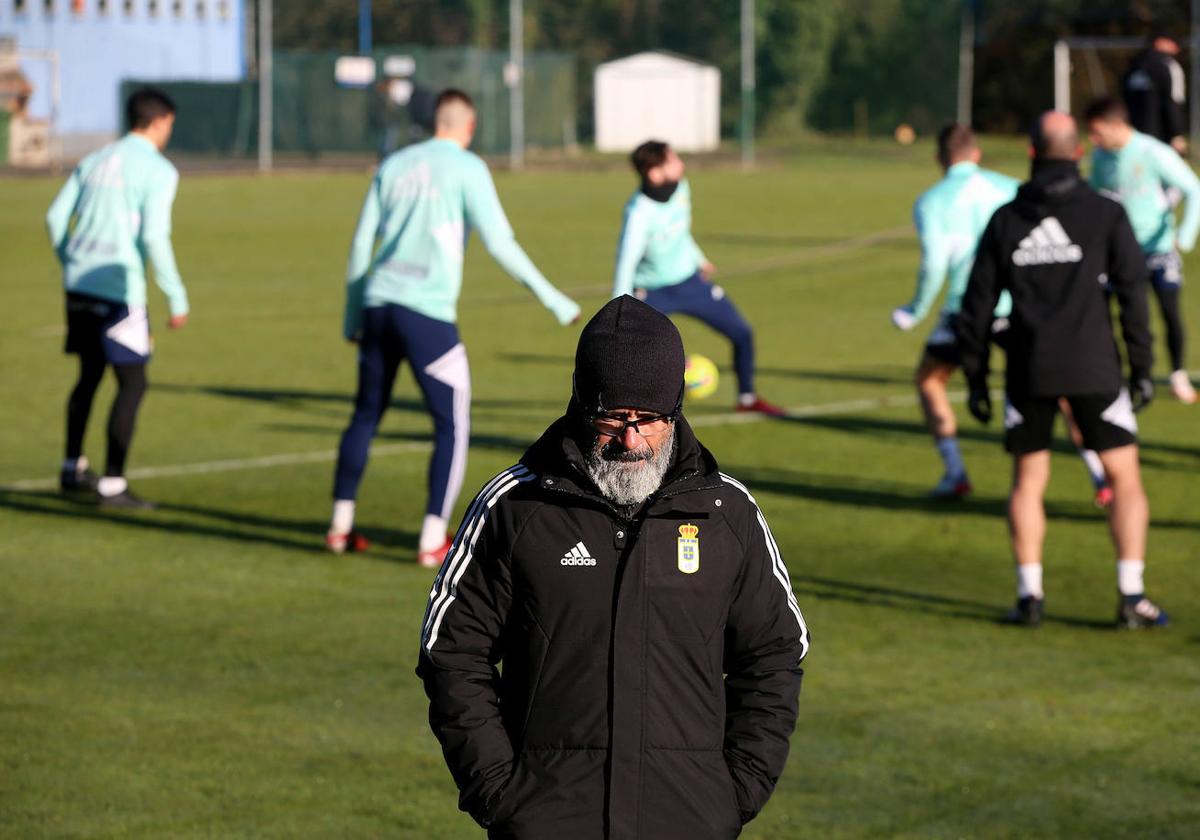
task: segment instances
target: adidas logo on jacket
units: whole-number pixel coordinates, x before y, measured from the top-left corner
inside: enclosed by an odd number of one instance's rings
[[[1054,263],[1078,263],[1083,257],[1082,249],[1071,241],[1057,218],[1051,216],[1046,218],[1026,237],[1019,242],[1017,250],[1013,252],[1013,263],[1018,266],[1036,265]]]

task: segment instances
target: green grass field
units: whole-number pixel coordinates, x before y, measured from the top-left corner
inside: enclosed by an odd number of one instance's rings
[[[340,337],[344,259],[368,175],[185,176],[175,208],[175,245],[195,311],[186,331],[167,334],[163,298],[151,290],[158,345],[130,468],[240,462],[134,481],[161,509],[144,515],[110,515],[18,482],[56,477],[73,360],[61,354],[61,287],[41,222],[57,181],[4,181],[0,417],[0,586],[0,835],[7,837],[475,837],[425,721],[425,698],[414,673],[418,627],[432,575],[412,563],[424,497],[428,425],[411,378],[403,374],[360,495],[359,521],[376,546],[369,555],[337,559],[321,551],[335,447],[351,406],[355,353]],[[757,331],[761,392],[791,407],[818,407],[796,422],[729,423],[733,389],[724,342],[695,323],[679,323],[689,348],[719,360],[726,375],[716,396],[688,411],[723,466],[754,490],[778,537],[814,638],[790,763],[773,799],[744,837],[1200,837],[1200,518],[1198,413],[1164,395],[1142,416],[1145,474],[1153,512],[1148,586],[1175,618],[1167,631],[1124,635],[1109,629],[1116,598],[1113,556],[1080,463],[1066,450],[1055,456],[1047,550],[1048,623],[1035,633],[996,624],[1014,596],[1003,509],[1009,468],[996,431],[963,418],[963,443],[977,495],[951,508],[923,500],[941,467],[912,402],[911,374],[923,337],[893,331],[887,313],[909,296],[918,254],[908,219],[913,197],[937,177],[929,147],[823,146],[781,157],[756,173],[695,169],[695,232]],[[472,243],[460,321],[474,370],[474,436],[465,496],[516,458],[565,405],[577,328],[562,328]],[[610,172],[498,174],[498,188],[522,243],[554,283],[580,293],[586,313],[603,302],[629,178]],[[94,412],[87,451],[100,462],[110,382]],[[1200,335],[1200,293],[1186,299],[1193,334]],[[1000,167],[1022,175],[1019,153],[1007,146]],[[245,459],[297,455],[236,470]]]

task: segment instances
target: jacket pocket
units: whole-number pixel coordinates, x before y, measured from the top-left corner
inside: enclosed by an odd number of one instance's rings
[[[510,817],[515,807],[516,795],[520,789],[523,764],[519,760],[514,764],[512,773],[497,798],[497,802],[488,815],[487,821],[489,827],[498,827],[504,825]]]
[[[650,748],[646,752],[646,759],[642,771],[641,824],[643,836],[664,840],[729,840],[740,835],[742,824],[732,778],[720,750],[671,750]]]
[[[502,664],[503,695],[513,701],[505,711],[505,726],[518,749],[523,742],[540,685],[550,644],[548,637],[536,620],[529,615],[518,633],[512,638],[521,640],[520,650],[510,649]]]
[[[604,767],[607,754],[605,749],[562,749],[526,751],[519,757],[511,780],[506,788],[496,809],[489,836],[505,838],[568,838],[572,840],[602,840],[604,816]]]

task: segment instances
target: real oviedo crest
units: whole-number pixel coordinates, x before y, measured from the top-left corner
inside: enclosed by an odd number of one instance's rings
[[[699,528],[692,524],[686,524],[679,527],[679,537],[677,543],[677,565],[680,572],[687,574],[693,574],[699,570],[700,558],[700,552],[698,536]]]

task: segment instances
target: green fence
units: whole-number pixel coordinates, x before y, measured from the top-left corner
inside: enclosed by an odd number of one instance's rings
[[[473,149],[484,154],[500,154],[509,150],[509,91],[503,80],[506,53],[470,48],[436,48],[401,46],[375,49],[377,84],[365,89],[340,87],[334,80],[334,68],[339,52],[276,51],[274,55],[273,148],[278,152],[316,155],[326,152],[373,153],[427,136],[427,131],[412,118],[413,109],[392,104],[382,83],[384,62],[390,57],[409,56],[414,68],[410,78],[421,99],[447,87],[460,87],[475,99],[479,123]],[[252,157],[257,152],[258,82],[211,83],[182,81],[145,81],[133,79],[122,82],[120,96],[122,104],[131,91],[147,83],[164,90],[177,102],[178,114],[171,145],[173,151],[231,157]],[[527,146],[553,148],[574,140],[576,112],[576,64],[572,53],[537,51],[526,54],[525,93]]]

